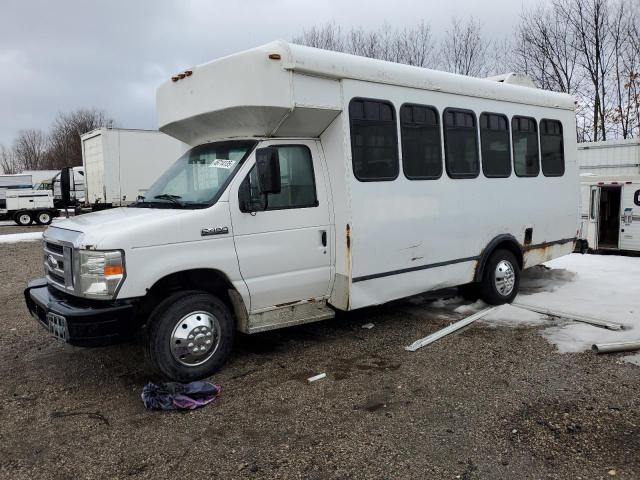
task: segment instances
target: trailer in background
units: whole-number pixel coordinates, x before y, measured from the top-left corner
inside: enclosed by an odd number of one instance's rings
[[[7,192],[15,190],[23,190],[32,189],[32,176],[29,174],[0,174],[0,209],[6,209],[6,196]]]
[[[580,174],[588,174],[602,176],[611,176],[613,175],[621,177],[632,175],[640,175],[640,139],[626,139],[622,140],[612,140],[597,142],[578,143],[578,162]]]
[[[94,210],[127,205],[133,202],[149,188],[155,180],[187,150],[187,145],[169,136],[157,131],[144,130],[100,128],[87,133],[81,136],[83,161],[86,187],[85,204],[91,205]]]
[[[51,223],[53,217],[57,217],[59,212],[54,207],[52,191],[32,190],[32,174],[17,174],[15,175],[0,175],[0,218],[7,219],[13,219],[17,224],[25,226],[35,222],[41,225],[47,225]]]
[[[640,251],[640,140],[636,139],[584,143],[578,145],[578,162],[580,170],[581,190],[581,223],[578,248],[582,250]]]

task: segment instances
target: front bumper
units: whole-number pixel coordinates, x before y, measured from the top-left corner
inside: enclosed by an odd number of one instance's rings
[[[38,279],[30,282],[24,293],[27,307],[32,316],[54,336],[72,345],[85,347],[102,346],[116,343],[130,337],[140,324],[136,320],[136,301],[105,302],[99,301],[87,301],[65,295],[52,288],[48,287],[45,279]]]

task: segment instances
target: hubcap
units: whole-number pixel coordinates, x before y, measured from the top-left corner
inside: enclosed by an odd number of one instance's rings
[[[501,260],[497,265],[495,271],[495,287],[499,294],[506,297],[512,293],[515,285],[515,271],[511,263],[506,260]]]
[[[178,362],[186,366],[196,366],[204,363],[212,357],[218,347],[220,339],[220,327],[217,318],[208,312],[198,311],[186,315],[177,323],[173,330],[170,341],[171,353]]]
[[[30,223],[31,220],[29,216],[30,215],[24,214],[19,217],[21,225],[22,224],[26,224]]]
[[[49,215],[47,214],[41,214],[39,218],[40,222],[43,223],[47,223],[49,220]]]

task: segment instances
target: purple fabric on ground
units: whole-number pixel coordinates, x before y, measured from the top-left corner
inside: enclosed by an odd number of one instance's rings
[[[185,384],[170,382],[155,384],[150,382],[143,387],[142,398],[145,408],[154,409],[170,410],[183,409],[194,409],[205,405],[211,402],[219,396],[221,390],[220,386],[208,382],[200,381],[196,381]]]

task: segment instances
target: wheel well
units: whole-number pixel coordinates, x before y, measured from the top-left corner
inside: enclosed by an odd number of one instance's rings
[[[485,266],[492,253],[498,249],[504,249],[513,253],[518,263],[519,268],[522,270],[523,266],[523,252],[521,246],[513,236],[509,235],[504,235],[497,237],[487,245],[481,254],[476,269],[474,277],[474,281],[481,281]]]
[[[144,304],[143,311],[145,318],[148,316],[158,303],[172,293],[185,290],[200,290],[214,294],[227,305],[233,313],[234,307],[229,295],[229,290],[235,290],[234,286],[226,276],[222,272],[212,269],[193,269],[172,273],[158,280],[148,291]]]

